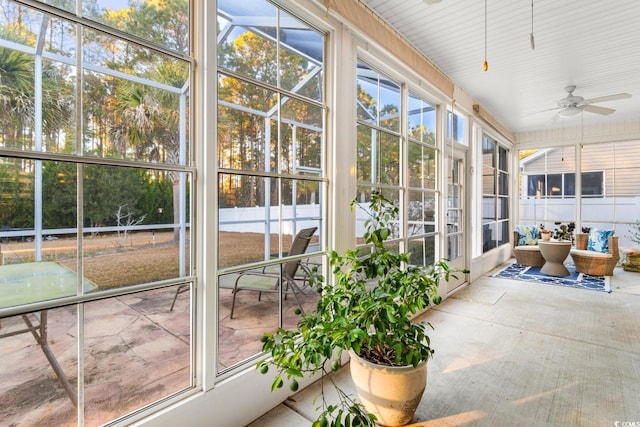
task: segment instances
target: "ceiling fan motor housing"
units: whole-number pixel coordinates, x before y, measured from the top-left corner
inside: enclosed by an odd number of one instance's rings
[[[564,88],[568,92],[568,96],[558,101],[557,102],[558,107],[563,108],[578,107],[582,106],[586,104],[584,98],[580,96],[573,95],[573,91],[577,88],[573,84]]]

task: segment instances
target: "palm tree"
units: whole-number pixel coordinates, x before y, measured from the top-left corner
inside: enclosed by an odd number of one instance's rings
[[[34,89],[35,73],[34,56],[7,48],[0,48],[0,122],[4,127],[6,141],[1,141],[7,146],[29,149],[32,141],[32,132],[25,136],[22,130],[29,129],[33,132],[35,113],[35,94]],[[54,136],[62,130],[67,130],[73,116],[73,95],[70,85],[63,76],[62,65],[58,66],[48,62],[43,65],[42,78],[42,127],[44,136],[50,136],[49,141],[55,141]],[[49,151],[57,151],[56,147],[48,147]],[[14,35],[13,39],[20,38]]]
[[[187,141],[180,141],[180,126],[187,126],[187,123],[180,123],[180,95],[161,89],[136,83],[126,82],[117,87],[116,113],[118,120],[111,130],[111,135],[114,147],[122,157],[127,157],[127,150],[134,150],[137,159],[155,162],[164,162],[170,164],[180,164],[180,144],[187,144]],[[157,82],[177,87],[183,87],[188,77],[188,66],[184,63],[163,61],[150,73],[149,78]],[[168,172],[167,177],[171,180],[173,187],[173,207],[174,217],[180,210],[179,200],[179,174],[174,172]],[[178,240],[178,229],[176,229],[174,238]]]
[[[20,142],[22,135],[22,131],[26,126],[28,121],[32,123],[34,115],[33,89],[34,67],[33,57],[27,54],[6,48],[0,48],[0,122],[3,126],[6,140],[1,142],[6,146],[20,148]]]

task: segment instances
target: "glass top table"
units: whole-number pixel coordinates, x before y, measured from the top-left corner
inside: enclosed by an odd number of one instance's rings
[[[77,274],[59,263],[50,261],[0,265],[0,308],[10,307],[77,295],[78,282]],[[95,289],[96,285],[86,279],[83,279],[83,291],[88,292]]]
[[[78,291],[78,277],[76,273],[64,266],[55,262],[46,261],[16,264],[0,265],[0,309],[56,299],[76,295]],[[73,404],[77,407],[77,395],[76,391],[67,378],[49,345],[47,334],[47,309],[21,315],[25,325],[23,329],[16,330],[6,333],[0,333],[0,339],[24,333],[31,333],[39,345],[59,380]],[[88,292],[95,289],[96,285],[83,278],[82,283],[82,292]]]

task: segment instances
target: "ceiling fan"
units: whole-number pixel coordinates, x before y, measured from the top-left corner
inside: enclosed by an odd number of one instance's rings
[[[610,101],[631,98],[632,95],[627,93],[621,93],[587,99],[585,99],[581,96],[575,95],[573,93],[576,88],[576,85],[569,85],[564,88],[568,95],[564,98],[557,101],[557,108],[553,108],[552,110],[559,110],[556,114],[556,116],[567,117],[572,116],[584,111],[602,115],[608,115],[614,113],[615,109],[594,105],[593,104]]]

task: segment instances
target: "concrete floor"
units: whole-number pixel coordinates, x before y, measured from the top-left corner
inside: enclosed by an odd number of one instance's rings
[[[429,362],[427,388],[411,426],[616,426],[616,422],[640,425],[640,273],[629,273],[617,268],[611,281],[612,293],[608,293],[541,284],[520,282],[486,276],[446,300],[420,318],[429,321],[435,329],[430,335],[436,352],[433,360]],[[314,399],[319,388],[317,382],[254,422],[249,427],[266,427],[309,426],[316,417]],[[343,367],[334,377],[347,390],[353,392],[347,367]]]

